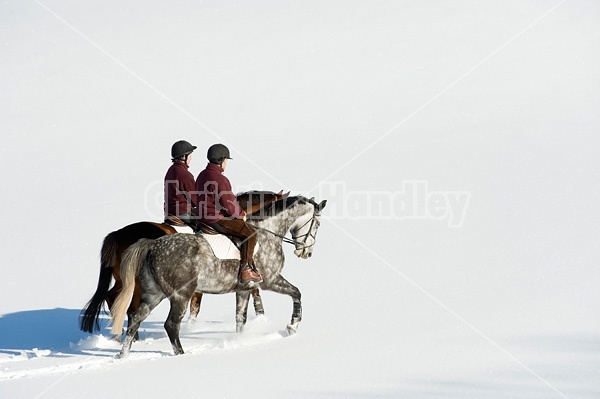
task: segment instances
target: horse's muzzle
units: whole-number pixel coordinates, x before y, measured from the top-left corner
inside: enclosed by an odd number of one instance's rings
[[[312,248],[302,248],[294,251],[295,255],[302,259],[307,259],[311,257],[312,255]]]

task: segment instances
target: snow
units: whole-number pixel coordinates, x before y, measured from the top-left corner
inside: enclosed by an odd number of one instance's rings
[[[594,1],[322,2],[117,1],[9,0],[0,3],[0,171],[5,228],[0,232],[2,271],[0,286],[0,398],[204,397],[209,398],[373,398],[600,398],[600,295],[600,233],[598,148],[600,144],[600,4]],[[302,291],[304,318],[295,337],[284,336],[292,308],[290,298],[264,291],[265,317],[251,315],[245,334],[235,334],[234,295],[205,296],[198,321],[183,325],[182,342],[186,355],[174,357],[163,326],[169,303],[162,303],[146,321],[128,359],[113,359],[121,346],[110,338],[105,317],[102,333],[84,334],[77,329],[77,314],[96,289],[101,241],[112,230],[140,220],[161,220],[162,179],[169,164],[169,146],[181,138],[199,146],[190,169],[195,176],[204,168],[203,149],[218,141],[230,146],[233,158],[227,172],[236,189],[284,190],[328,200],[312,259],[299,260],[288,247],[284,276]]]

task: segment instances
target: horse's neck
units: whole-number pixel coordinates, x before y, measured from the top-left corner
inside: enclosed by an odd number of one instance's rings
[[[307,210],[303,208],[307,205],[296,205],[288,209],[287,209],[276,215],[266,219],[258,223],[259,227],[266,229],[281,235],[285,235],[289,231],[291,227],[298,218],[305,214]]]

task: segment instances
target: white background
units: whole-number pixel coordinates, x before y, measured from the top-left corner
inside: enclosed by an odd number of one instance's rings
[[[600,295],[600,233],[598,152],[600,147],[600,5],[597,1],[370,1],[175,1],[7,1],[0,3],[0,174],[3,227],[0,231],[0,397],[5,398],[205,397],[210,398],[350,397],[463,398],[596,398],[600,396]],[[285,276],[303,292],[304,318],[296,337],[281,338],[292,309],[291,299],[267,292],[263,294],[267,317],[255,319],[252,310],[246,334],[234,334],[234,295],[205,297],[198,323],[182,328],[185,356],[173,357],[162,325],[169,307],[166,301],[148,318],[128,360],[112,360],[119,348],[106,329],[94,336],[77,331],[77,314],[96,289],[101,241],[111,231],[140,220],[161,220],[161,181],[169,165],[169,146],[182,138],[198,146],[190,169],[195,176],[205,167],[204,152],[211,144],[222,141],[232,149],[232,158],[227,173],[236,190],[260,188],[328,199],[313,259],[299,261],[288,247]],[[450,228],[447,220],[369,218],[369,205],[361,204],[352,215],[339,215],[351,192],[398,193],[405,181],[425,181],[431,191],[471,193],[462,227]],[[329,189],[335,183],[344,184],[344,192]]]

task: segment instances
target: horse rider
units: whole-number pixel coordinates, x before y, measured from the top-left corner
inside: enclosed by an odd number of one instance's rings
[[[172,164],[165,175],[164,182],[164,193],[165,199],[164,204],[165,220],[169,221],[173,216],[188,224],[192,223],[192,210],[198,206],[198,198],[194,188],[196,188],[194,176],[188,171],[192,158],[192,153],[197,147],[184,140],[180,140],[173,144],[171,150]]]
[[[198,176],[196,182],[196,191],[198,195],[198,214],[200,221],[208,225],[220,233],[241,239],[239,280],[243,284],[250,282],[262,282],[262,277],[257,271],[254,265],[253,258],[254,250],[257,240],[255,229],[246,223],[246,213],[238,204],[235,196],[231,190],[231,184],[229,180],[223,173],[227,167],[228,160],[232,159],[228,148],[222,144],[215,144],[208,149],[207,156],[209,162],[206,167]]]

